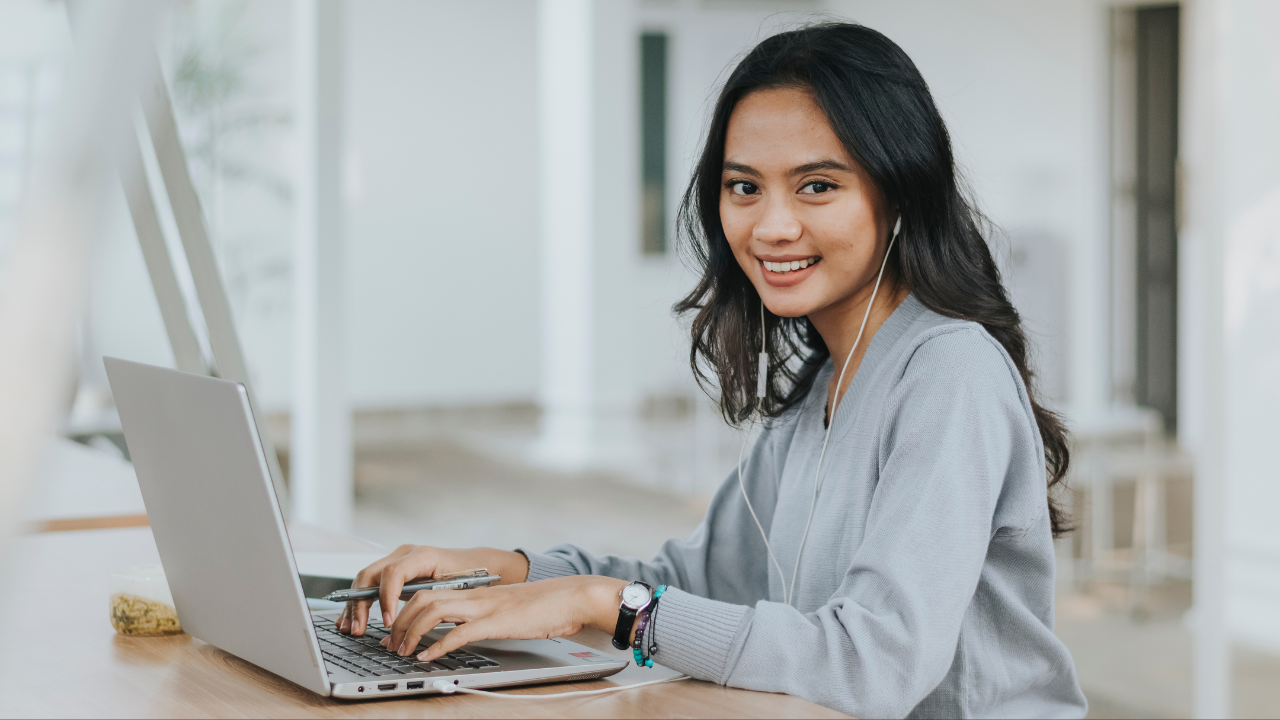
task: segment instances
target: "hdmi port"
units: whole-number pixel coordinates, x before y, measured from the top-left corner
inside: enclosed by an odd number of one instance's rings
[[[390,683],[386,684],[379,684],[377,688],[381,691],[388,691],[395,690],[397,686],[397,683]]]

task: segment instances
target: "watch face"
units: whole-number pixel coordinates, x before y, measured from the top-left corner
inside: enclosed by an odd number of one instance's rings
[[[630,584],[625,586],[622,592],[622,601],[628,606],[634,608],[640,608],[649,602],[651,598],[651,594],[649,590],[643,586],[635,584]]]

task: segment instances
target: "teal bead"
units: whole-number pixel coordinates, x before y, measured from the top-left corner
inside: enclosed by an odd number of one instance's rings
[[[652,659],[649,659],[645,661],[645,666],[651,668],[653,667],[654,663]]]

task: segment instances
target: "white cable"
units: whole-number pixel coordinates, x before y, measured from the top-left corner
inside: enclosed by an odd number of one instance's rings
[[[813,494],[790,585],[789,586],[780,565],[773,552],[766,533],[756,514],[745,489],[742,470],[742,458],[754,421],[748,431],[748,437],[744,438],[740,451],[738,465],[738,476],[740,488],[748,508],[764,540],[769,557],[779,572],[785,604],[791,604],[798,575],[798,569],[816,505],[822,464],[841,396],[840,387],[852,357],[856,350],[862,337],[881,282],[889,254],[900,231],[901,225],[901,215],[895,224],[891,238],[887,246],[858,334],[842,367],[825,430],[824,439],[815,473]],[[762,334],[763,332],[763,302],[762,304]]]
[[[766,346],[765,317],[765,308],[762,298],[760,305],[761,329],[761,350],[758,357],[757,398],[765,398],[767,395],[767,386],[768,356]]]
[[[447,680],[443,679],[433,682],[432,686],[443,694],[461,693],[511,699],[548,699],[601,694],[632,689],[640,687],[690,679],[686,674],[673,677],[596,690],[577,691],[547,694],[517,694],[501,693],[459,686]]]
[[[785,574],[772,550],[767,534],[764,530],[755,512],[745,488],[742,465],[743,455],[752,431],[755,425],[754,419],[748,429],[741,446],[738,461],[738,477],[740,489],[749,511],[764,540],[768,556],[778,571],[783,588],[784,600],[788,595]]]

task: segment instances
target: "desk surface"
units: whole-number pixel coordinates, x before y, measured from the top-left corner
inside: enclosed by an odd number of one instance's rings
[[[46,533],[18,538],[10,548],[9,583],[39,590],[4,600],[6,624],[0,655],[0,717],[660,717],[845,717],[796,697],[731,689],[697,681],[685,681],[596,696],[541,700],[512,700],[471,696],[428,697],[364,702],[334,700],[314,694],[185,634],[166,638],[128,638],[117,635],[108,622],[108,576],[114,569],[159,562],[149,527]],[[369,548],[353,539],[299,526],[290,532],[296,550],[361,553]],[[518,689],[515,693],[548,693],[634,683],[675,674],[666,669],[642,670],[633,666],[612,678],[583,683],[538,686]],[[577,642],[620,656],[604,634],[592,632],[574,638]]]

